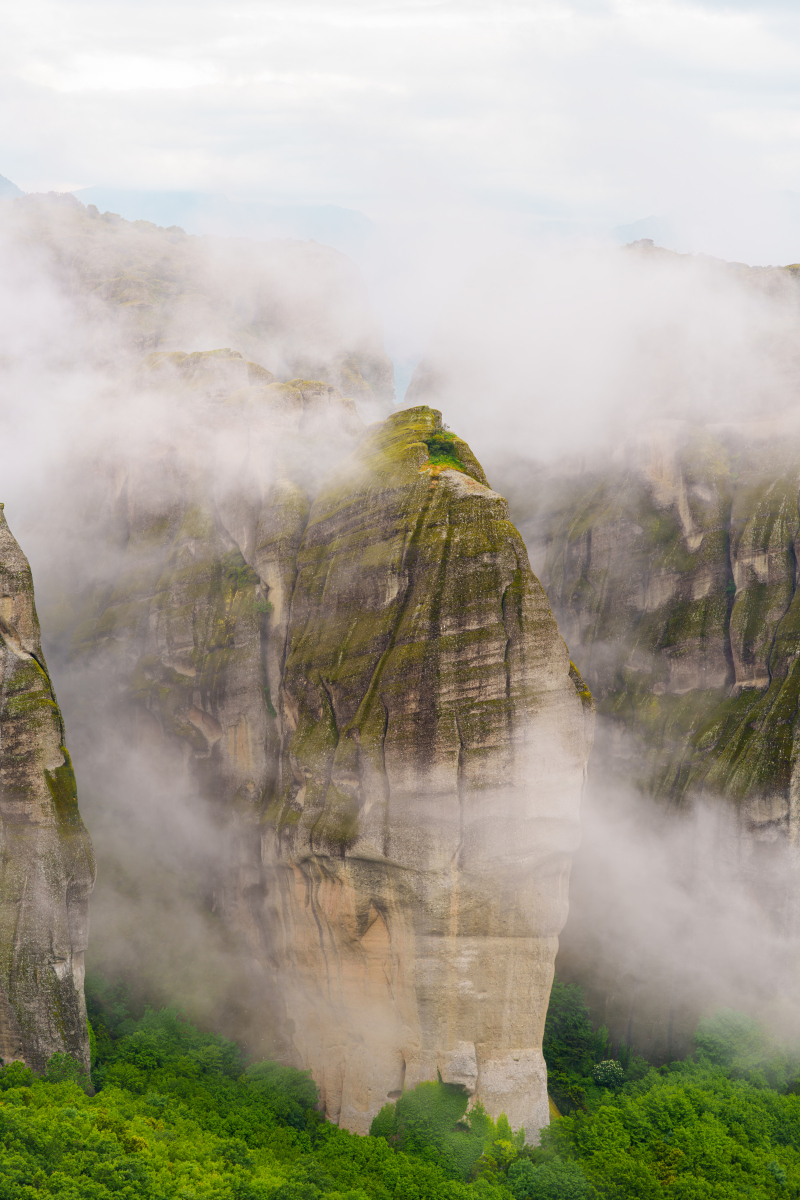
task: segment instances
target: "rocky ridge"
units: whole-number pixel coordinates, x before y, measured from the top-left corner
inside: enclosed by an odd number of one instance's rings
[[[69,194],[24,195],[4,206],[0,250],[9,281],[39,279],[38,307],[50,306],[53,321],[75,326],[72,353],[118,376],[122,359],[136,362],[149,353],[202,351],[212,346],[228,346],[247,360],[264,364],[276,379],[309,378],[326,382],[356,399],[373,420],[387,413],[394,398],[393,367],[382,346],[382,331],[358,268],[344,255],[327,246],[284,238],[260,243],[247,239],[188,235],[177,226],[164,229],[146,221],[130,221],[82,204]],[[53,303],[52,289],[68,303],[62,312]],[[82,351],[81,342],[89,331],[89,345]]]

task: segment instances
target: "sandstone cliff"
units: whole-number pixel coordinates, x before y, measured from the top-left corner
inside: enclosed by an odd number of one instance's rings
[[[544,556],[542,576],[566,637],[603,713],[641,741],[645,749],[636,771],[641,787],[672,804],[702,793],[727,796],[739,805],[743,829],[769,839],[779,832],[798,840],[795,728],[798,721],[798,648],[797,551],[799,535],[800,449],[792,441],[684,427],[655,432],[618,467],[554,480],[548,501],[527,526],[529,537]]]
[[[591,736],[592,700],[574,668],[504,500],[491,490],[470,449],[428,408],[403,411],[364,432],[351,403],[322,382],[270,383],[236,356],[151,361],[148,370],[178,370],[186,398],[210,432],[245,428],[244,456],[220,475],[203,458],[203,436],[160,461],[115,473],[117,558],[114,578],[92,592],[72,635],[72,660],[117,683],[108,691],[112,727],[126,728],[145,761],[172,745],[178,755],[159,800],[161,836],[168,823],[163,814],[187,785],[187,820],[211,823],[204,861],[210,909],[228,941],[227,981],[248,1009],[235,1033],[314,1072],[331,1118],[363,1133],[388,1097],[439,1072],[532,1133],[548,1119],[541,1037],[559,931],[566,917],[567,883]],[[175,877],[161,874],[154,889],[168,906]],[[148,929],[130,931],[145,961]]]
[[[91,843],[78,811],[75,778],[65,742],[63,722],[43,657],[29,565],[9,529],[0,504],[0,816],[2,820],[2,853],[0,857],[0,1055],[5,1062],[20,1058],[39,1071],[54,1052],[69,1052],[89,1067],[89,1051],[83,985],[89,897],[94,881],[94,862]]]
[[[541,1041],[558,935],[566,915],[567,884],[590,737],[590,702],[571,678],[568,654],[503,499],[491,490],[466,444],[442,430],[439,413],[423,407],[400,412],[369,431],[355,453],[322,484],[299,549],[282,688],[284,747],[282,787],[271,807],[266,857],[277,883],[270,895],[282,941],[279,967],[290,1000],[295,1045],[321,1085],[328,1115],[363,1133],[377,1110],[404,1087],[435,1077],[462,1084],[495,1115],[502,1111],[532,1133],[549,1119]]]

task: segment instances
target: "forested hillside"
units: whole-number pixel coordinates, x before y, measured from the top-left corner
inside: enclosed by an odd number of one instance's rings
[[[693,1057],[658,1069],[625,1051],[621,1062],[605,1059],[607,1033],[592,1028],[579,988],[555,984],[544,1044],[554,1093],[565,1114],[551,1125],[538,1149],[526,1144],[502,1116],[494,1123],[479,1105],[467,1112],[468,1094],[458,1085],[424,1082],[381,1110],[368,1137],[351,1134],[323,1120],[317,1109],[318,1090],[307,1074],[269,1062],[245,1065],[235,1044],[197,1029],[174,1009],[131,1015],[126,988],[92,979],[89,989],[93,1052],[91,1081],[69,1056],[55,1055],[41,1078],[15,1062],[0,1071],[0,1195],[6,1200],[47,1196],[97,1200],[127,1197],[143,1200],[415,1200],[581,1200],[630,1197],[712,1200],[793,1195],[800,1184],[800,1052],[775,1043],[760,1026],[739,1012],[723,1011],[705,1020],[695,1034]]]

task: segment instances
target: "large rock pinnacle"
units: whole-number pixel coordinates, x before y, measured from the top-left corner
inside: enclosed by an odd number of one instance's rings
[[[566,648],[503,498],[493,492],[466,444],[442,429],[440,413],[423,407],[402,411],[370,429],[358,449],[326,480],[314,502],[298,556],[281,693],[284,744],[281,789],[271,808],[265,860],[274,872],[272,933],[298,1054],[321,1086],[328,1116],[363,1134],[381,1105],[421,1080],[436,1078],[462,1084],[495,1115],[505,1110],[512,1124],[534,1134],[549,1118],[541,1042],[558,936],[566,916],[567,884],[591,734],[591,700],[570,665]]]
[[[20,1058],[39,1071],[54,1052],[69,1052],[89,1068],[89,1051],[83,985],[88,899],[94,880],[92,845],[78,812],[75,778],[66,746],[62,719],[43,657],[29,564],[11,533],[0,504],[0,819],[0,1055],[6,1062]]]

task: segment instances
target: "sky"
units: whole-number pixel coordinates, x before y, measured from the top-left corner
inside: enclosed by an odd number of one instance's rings
[[[466,204],[555,218],[621,222],[732,203],[745,211],[763,193],[800,190],[800,13],[792,3],[680,3],[673,0],[470,0],[352,1],[144,0],[33,0],[0,5],[3,114],[0,171],[28,190],[105,185],[218,190],[299,202],[332,203],[363,209],[371,218]]]
[[[433,315],[434,277],[452,276],[475,246],[491,247],[498,238],[630,239],[648,235],[671,248],[764,265],[800,261],[800,8],[787,0],[731,3],[668,0],[269,0],[30,0],[24,5],[3,0],[0,4],[0,173],[28,191],[90,187],[199,190],[262,203],[343,206],[366,214],[380,232],[365,269],[386,314],[395,359],[414,358]],[[417,294],[423,318],[395,314],[389,293]]]

